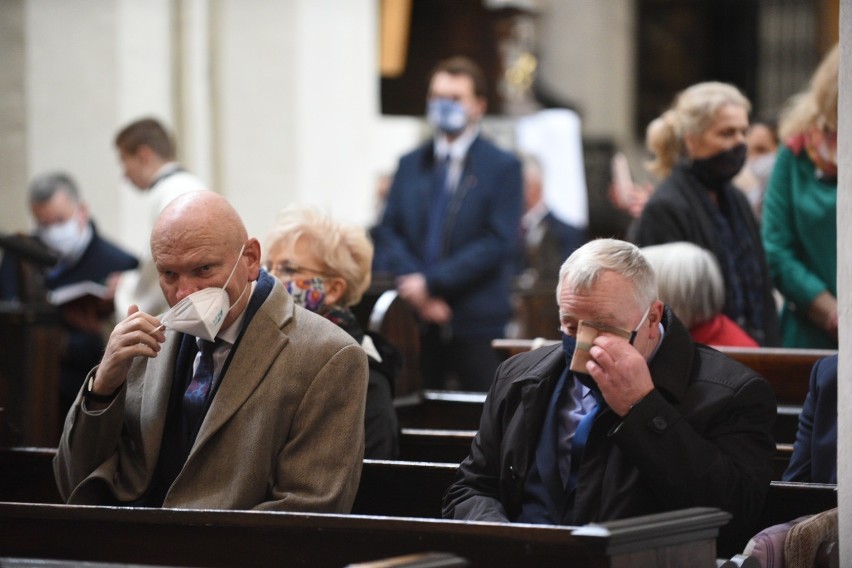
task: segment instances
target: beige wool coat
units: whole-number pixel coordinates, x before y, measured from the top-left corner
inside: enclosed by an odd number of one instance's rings
[[[364,445],[364,413],[368,374],[367,356],[352,338],[333,323],[296,305],[278,281],[249,324],[223,377],[184,466],[167,493],[163,506],[177,508],[253,509],[308,512],[349,513],[359,485]],[[136,358],[123,388],[111,405],[100,413],[87,411],[81,392],[67,418],[53,467],[60,493],[68,503],[107,505],[133,501],[141,497],[149,486],[158,459],[181,335],[170,330],[157,358]]]

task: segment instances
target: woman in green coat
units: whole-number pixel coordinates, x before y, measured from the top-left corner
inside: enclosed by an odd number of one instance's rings
[[[769,269],[775,287],[785,297],[781,316],[782,344],[786,347],[821,348],[836,349],[838,324],[836,276],[837,240],[836,214],[837,194],[837,168],[836,161],[838,70],[839,53],[836,45],[826,56],[814,74],[808,90],[794,97],[788,111],[782,118],[779,129],[784,145],[779,151],[763,206],[762,238]]]

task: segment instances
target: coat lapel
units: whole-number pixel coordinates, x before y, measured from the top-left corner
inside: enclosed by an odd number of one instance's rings
[[[268,376],[268,372],[290,339],[281,329],[293,318],[294,304],[281,285],[277,283],[264,304],[254,316],[240,339],[215,395],[188,457],[187,461],[191,460],[194,454],[200,451],[213,434],[225,424],[252,394],[263,380],[277,380],[277,376]],[[274,304],[284,301],[284,309],[277,313],[265,308],[270,303]],[[287,296],[283,300],[277,296]]]
[[[142,430],[141,434],[145,451],[145,463],[156,464],[159,454],[167,417],[174,375],[173,370],[177,363],[183,341],[183,333],[167,330],[166,339],[160,352],[157,357],[148,361],[145,374],[141,388],[140,423],[147,425]],[[172,377],[172,381],[155,380],[154,377],[165,377]]]

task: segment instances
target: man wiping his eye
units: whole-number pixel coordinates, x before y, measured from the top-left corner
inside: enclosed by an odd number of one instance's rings
[[[367,382],[367,358],[356,342],[331,322],[297,306],[278,281],[260,268],[260,243],[249,237],[239,215],[225,199],[211,191],[185,193],[170,203],[158,217],[151,236],[151,252],[158,271],[160,286],[170,309],[159,317],[130,307],[127,317],[114,328],[99,366],[93,369],[66,419],[54,470],[61,495],[68,503],[218,509],[259,509],[335,513],[349,513],[358,487],[364,447],[363,421]]]
[[[729,512],[733,518],[719,535],[751,535],[770,485],[775,448],[772,429],[776,413],[775,397],[769,384],[751,370],[707,346],[695,344],[674,313],[658,299],[654,271],[636,246],[622,241],[601,238],[578,248],[561,267],[556,293],[563,336],[562,345],[545,347],[512,357],[499,368],[486,400],[479,430],[455,480],[444,497],[444,517],[455,519],[543,524],[582,525],[693,507],[715,507]]]

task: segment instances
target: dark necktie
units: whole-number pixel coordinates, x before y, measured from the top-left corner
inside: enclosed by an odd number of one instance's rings
[[[428,224],[424,250],[424,260],[427,267],[433,264],[440,259],[442,246],[445,214],[447,205],[449,201],[449,194],[447,183],[449,164],[449,156],[437,159],[433,171],[433,186],[431,206],[429,212]]]
[[[214,365],[213,356],[217,343],[197,338],[200,352],[199,363],[190,383],[185,391],[183,399],[183,411],[188,419],[188,424],[197,424],[200,417],[203,413],[212,388],[214,376]]]
[[[578,475],[584,452],[594,420],[599,410],[602,396],[601,393],[595,390],[590,390],[591,394],[594,396],[596,403],[580,421],[571,443],[571,451],[570,474],[566,484],[565,492],[573,502],[573,494],[578,482]]]

